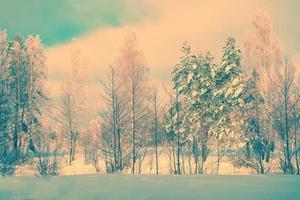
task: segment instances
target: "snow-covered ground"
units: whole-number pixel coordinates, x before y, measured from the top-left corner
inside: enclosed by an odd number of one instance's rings
[[[269,200],[300,200],[300,180],[299,176],[286,176],[282,175],[262,176],[212,176],[208,175],[196,176],[141,176],[119,175],[81,175],[79,176],[36,177],[0,177],[0,200],[85,200],[141,200],[139,199],[148,200],[210,200],[214,199],[227,200]]]
[[[95,174],[96,171],[93,165],[84,163],[84,154],[77,154],[75,161],[73,161],[71,166],[68,165],[68,157],[65,157],[62,161],[60,165],[61,167],[59,171],[59,175],[78,175]],[[255,173],[253,170],[244,168],[234,168],[231,160],[225,157],[223,157],[220,163],[219,174],[222,175],[249,175]],[[146,175],[155,174],[155,161],[154,155],[147,155],[145,158],[141,167],[141,174]],[[170,173],[170,161],[168,156],[164,153],[161,153],[158,160],[159,162],[159,173],[162,175],[169,175]],[[17,176],[34,176],[39,174],[36,166],[30,165],[23,166],[19,166],[15,174]],[[217,157],[209,156],[204,166],[205,174],[216,174],[216,164]],[[100,174],[105,174],[105,165],[103,159],[99,159]],[[189,174],[189,167],[187,157],[185,160],[185,174]],[[131,168],[130,168],[123,171],[124,174],[131,174]],[[192,172],[194,169],[193,158],[192,161]]]

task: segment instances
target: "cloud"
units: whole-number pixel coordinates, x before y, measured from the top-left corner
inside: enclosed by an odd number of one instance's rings
[[[185,40],[190,43],[194,52],[204,53],[209,50],[218,58],[225,40],[229,35],[237,38],[238,44],[242,47],[244,35],[251,25],[250,18],[253,13],[260,9],[270,11],[272,17],[276,11],[276,4],[270,1],[248,0],[229,0],[225,1],[215,0],[205,0],[201,1],[197,0],[182,1],[178,0],[144,0],[143,5],[151,13],[135,24],[124,24],[114,27],[102,27],[90,33],[76,39],[78,46],[82,51],[82,55],[87,61],[87,70],[90,75],[90,99],[96,99],[96,95],[98,89],[95,85],[96,79],[105,75],[108,65],[115,63],[119,53],[119,49],[122,44],[123,38],[127,32],[133,30],[137,33],[139,47],[143,52],[154,80],[159,81],[164,81],[169,86],[169,75],[172,68],[178,61],[180,57],[180,47]],[[47,48],[45,52],[48,59],[49,77],[55,80],[62,79],[68,71],[70,67],[68,60],[69,52],[71,44],[65,44]]]
[[[25,36],[29,34],[39,34],[43,39],[45,45],[49,45],[58,44],[64,42],[69,42],[74,37],[89,33],[100,27],[113,27],[125,24],[133,24],[137,22],[147,14],[147,10],[140,4],[138,0],[99,0],[49,0],[45,1],[37,0],[28,0],[24,1],[16,0],[10,0],[5,2],[1,2],[0,11],[0,28],[7,29],[11,36],[13,33],[18,32]],[[135,7],[131,6],[134,2]]]
[[[161,74],[166,74],[176,62],[180,56],[180,47],[184,41],[188,41],[192,46],[195,51],[202,52],[209,50],[218,53],[226,38],[231,35],[238,38],[241,36],[248,25],[250,14],[258,8],[256,4],[252,3],[245,7],[244,3],[238,0],[218,1],[214,0],[210,1],[200,1],[196,0],[186,1],[176,1],[166,0],[162,1],[156,0],[153,1],[145,0],[144,4],[153,14],[137,24],[102,28],[89,34],[77,38],[77,42],[88,61],[93,74],[102,72],[110,64],[114,63],[119,52],[119,47],[121,46],[124,35],[130,30],[136,31],[138,38],[139,46],[143,51],[149,66],[157,78],[167,79],[167,76]],[[51,47],[46,50],[50,71],[60,73],[61,70],[66,70],[68,67],[65,61],[71,44],[66,44]]]

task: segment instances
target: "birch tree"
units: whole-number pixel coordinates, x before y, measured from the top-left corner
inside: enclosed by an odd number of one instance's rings
[[[263,107],[260,108],[260,118],[264,120],[265,126],[264,128],[266,136],[265,138],[268,142],[270,144],[275,142],[276,136],[274,129],[273,122],[273,115],[274,103],[276,100],[276,94],[273,92],[275,91],[276,73],[278,66],[283,66],[283,56],[284,52],[283,47],[280,40],[273,30],[272,23],[270,17],[265,13],[261,12],[255,14],[252,20],[252,24],[255,31],[247,33],[244,44],[245,48],[244,55],[245,60],[245,64],[250,70],[255,68],[260,78],[257,83],[257,87],[263,98],[265,102]],[[270,159],[272,160],[272,156]]]

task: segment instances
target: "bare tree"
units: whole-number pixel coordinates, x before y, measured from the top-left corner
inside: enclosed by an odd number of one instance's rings
[[[295,160],[296,170],[295,172],[298,176],[300,173],[299,152],[300,148],[299,143],[299,136],[300,130],[299,132],[300,114],[300,97],[298,91],[292,100],[294,102],[291,108],[291,123],[293,135],[293,148],[292,153],[294,156]]]
[[[71,53],[71,64],[72,70],[69,78],[63,83],[62,88],[60,115],[61,122],[64,126],[68,143],[69,159],[69,165],[71,165],[75,158],[76,148],[82,127],[84,123],[85,107],[85,102],[86,98],[84,92],[84,86],[85,84],[84,79],[84,75],[83,70],[84,64],[80,57],[80,51],[72,48]]]
[[[158,152],[159,136],[159,125],[158,110],[157,90],[155,87],[153,90],[153,120],[154,128],[153,133],[154,131],[154,136],[153,141],[154,139],[155,153],[155,157],[156,173],[158,176],[159,172],[158,156]]]
[[[36,146],[36,154],[37,158],[36,165],[40,175],[44,176],[47,175],[58,175],[63,152],[62,153],[63,137],[61,131],[57,127],[53,129],[51,126],[52,123],[48,120],[44,120],[43,124],[42,122],[42,127],[39,132],[38,132],[34,135],[34,139]]]
[[[119,62],[120,67],[122,74],[122,78],[124,89],[127,93],[128,105],[128,113],[130,113],[131,123],[130,130],[131,134],[132,154],[132,169],[131,171],[134,175],[135,171],[135,167],[139,149],[138,149],[140,141],[142,141],[143,134],[145,133],[145,125],[147,114],[146,81],[148,69],[145,64],[145,62],[141,52],[137,47],[137,41],[135,33],[131,32],[124,38],[124,43],[122,47]]]
[[[97,120],[93,120],[89,123],[89,127],[87,131],[84,135],[82,139],[84,144],[85,144],[84,148],[85,154],[85,158],[86,162],[92,164],[98,174],[100,171],[99,159],[101,158],[101,149],[102,145],[101,138],[101,125],[100,120],[96,119]]]
[[[246,35],[245,44],[245,50],[244,54],[245,60],[245,64],[250,68],[248,69],[255,68],[260,78],[257,84],[257,87],[262,96],[265,101],[264,106],[260,108],[259,113],[259,117],[263,120],[265,136],[264,136],[269,145],[270,144],[274,143],[276,138],[273,123],[273,119],[272,114],[274,107],[274,103],[276,100],[276,94],[274,93],[276,80],[275,80],[277,68],[278,66],[282,66],[283,62],[284,53],[283,48],[281,42],[277,36],[274,32],[272,27],[272,23],[270,17],[265,13],[256,13],[253,18],[252,23],[254,27],[255,32],[251,32]],[[272,160],[272,157],[269,159]]]
[[[123,170],[123,151],[124,147],[121,143],[125,141],[125,138],[122,138],[125,134],[128,118],[126,110],[127,102],[122,91],[119,73],[116,67],[110,66],[107,76],[107,80],[105,81],[100,80],[100,83],[104,91],[102,97],[104,104],[101,110],[100,114],[102,121],[102,130],[104,135],[106,135],[102,137],[104,145],[102,148],[106,155],[107,161],[111,167],[111,172]],[[112,160],[112,163],[109,161]],[[108,152],[112,152],[111,154]]]
[[[277,131],[283,152],[283,158],[281,158],[281,167],[284,173],[290,174],[294,174],[294,169],[292,161],[292,153],[291,155],[292,149],[292,129],[291,131],[292,123],[292,109],[295,102],[293,102],[299,98],[295,96],[295,70],[292,64],[286,59],[283,66],[278,69],[276,75],[276,82],[273,83],[276,85],[276,92],[277,96],[276,101],[274,105],[274,122],[275,130]]]

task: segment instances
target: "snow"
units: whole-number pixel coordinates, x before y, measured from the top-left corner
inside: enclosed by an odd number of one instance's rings
[[[166,199],[179,200],[213,200],[217,199],[232,200],[248,200],[252,199],[259,200],[265,200],[269,199],[276,200],[287,200],[300,199],[300,189],[299,191],[300,180],[298,176],[271,175],[269,176],[211,176],[207,175],[189,176],[142,176],[120,175],[84,175],[80,176],[37,177],[0,177],[0,200],[26,199],[35,200],[39,199],[48,200],[53,199],[76,200],[91,200],[95,199],[100,200],[118,200],[116,199],[129,200],[141,199],[150,200],[168,200]]]
[[[65,175],[76,175],[91,174],[96,173],[95,168],[90,164],[85,164],[84,161],[84,156],[82,155],[77,155],[77,157],[75,161],[73,161],[71,166],[70,166],[67,164],[61,168],[60,173],[60,174]],[[66,159],[63,161],[66,163],[68,163],[68,160]],[[104,164],[102,160],[101,160],[99,164]]]
[[[75,175],[80,175],[95,174],[96,172],[95,168],[90,164],[84,163],[84,154],[76,154],[75,160],[73,161],[71,166],[68,165],[68,157],[64,157],[60,165],[61,169],[59,170],[59,174],[64,176]],[[220,162],[219,171],[219,175],[249,175],[254,173],[251,169],[243,168],[234,168],[232,160],[233,159],[226,156],[223,156]],[[167,149],[160,148],[158,149],[159,155],[158,159],[159,165],[159,171],[161,175],[170,175],[170,161]],[[152,150],[152,153],[150,152],[146,155],[142,164],[141,169],[141,174],[146,175],[155,174],[155,159],[154,150]],[[39,175],[39,174],[35,166],[28,164],[29,165],[19,166],[17,169],[15,175],[18,176],[35,176]],[[209,155],[204,165],[205,174],[216,174],[216,167],[217,155]],[[100,174],[105,174],[105,164],[103,159],[99,159]],[[185,161],[185,170],[188,175],[189,169],[188,159],[186,156]],[[130,167],[123,171],[124,174],[130,174],[131,170]],[[194,166],[195,164],[191,158],[191,165]]]

